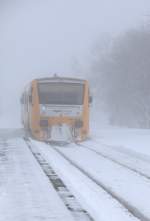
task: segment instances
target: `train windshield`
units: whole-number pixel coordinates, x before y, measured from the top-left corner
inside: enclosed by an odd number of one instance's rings
[[[40,83],[38,84],[39,98],[40,104],[47,104],[64,105],[82,105],[83,103],[83,99],[84,85],[80,83],[66,83],[52,82],[50,83]]]

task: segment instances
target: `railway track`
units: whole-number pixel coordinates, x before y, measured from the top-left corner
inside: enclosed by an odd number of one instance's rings
[[[100,140],[92,140],[92,144],[94,142],[95,144],[99,146],[101,145],[107,148],[111,149],[117,153],[117,152],[128,156],[129,157],[131,157],[137,160],[143,161],[144,162],[148,162],[146,163],[150,164],[150,156],[145,155],[141,153],[139,153],[134,150],[128,149],[122,146],[116,145],[117,146],[113,145],[107,144],[103,142],[99,139]]]
[[[44,159],[42,155],[36,151],[35,150],[31,142],[30,141],[25,139],[25,141],[31,152],[36,159],[37,161],[40,165],[43,171],[48,178],[49,180],[52,184],[54,188],[55,189],[62,200],[67,208],[70,212],[74,218],[75,220],[80,221],[94,221],[94,220],[87,211],[83,209],[76,198],[69,190],[62,180],[57,174],[48,162]]]
[[[4,161],[5,162],[7,158],[6,153],[8,150],[8,145],[6,141],[7,140],[0,140],[0,159],[2,163]]]
[[[72,160],[63,153],[60,149],[61,148],[53,147],[57,152],[58,153],[64,158],[71,164],[79,170],[90,179],[106,192],[113,198],[119,202],[131,215],[135,217],[139,220],[144,221],[150,221],[150,219],[143,214],[142,211],[141,211],[137,209],[132,205],[128,204],[130,203],[128,202],[119,196],[110,189],[97,179],[95,178],[88,172],[84,169],[78,165]],[[81,145],[77,144],[79,145],[77,146],[83,146]]]
[[[50,154],[54,152],[53,151],[57,153],[58,155],[66,161],[67,161],[69,166],[70,165],[76,170],[83,175],[82,176],[88,177],[86,178],[91,181],[92,184],[98,187],[97,189],[99,189],[98,191],[102,193],[102,195],[106,195],[105,199],[109,201],[113,201],[115,202],[114,205],[115,209],[118,208],[116,209],[122,210],[125,215],[126,218],[124,219],[122,220],[134,220],[139,221],[137,220],[145,221],[149,221],[149,219],[142,214],[133,206],[129,205],[128,202],[117,196],[108,188],[90,174],[85,170],[74,162],[63,153],[62,154],[61,148],[64,148],[56,145],[59,143],[52,143],[48,148],[50,151],[49,155]],[[48,158],[49,159],[53,157],[48,156],[46,152],[45,153],[43,152],[43,148],[41,146],[42,153],[42,157],[44,154],[44,160],[45,158],[48,160],[45,161],[49,162]],[[89,192],[85,193],[88,194],[92,196],[91,193],[87,193]],[[112,219],[115,220],[120,221],[120,219]],[[95,190],[92,191],[96,194]],[[64,174],[66,174],[66,171],[64,171]],[[54,165],[54,168],[57,168],[57,166],[55,167]],[[101,206],[103,205],[99,204],[101,208]],[[98,220],[102,220],[100,219],[95,219]],[[70,169],[69,167],[66,168]],[[62,173],[61,171],[60,174]],[[105,209],[107,208],[106,206]],[[99,212],[100,214],[100,209]],[[52,152],[51,151],[52,150],[53,150]],[[46,153],[46,157],[45,155]],[[103,206],[102,208],[104,208]],[[124,214],[123,217],[124,218]],[[107,218],[106,220],[108,220]],[[39,156],[39,153],[38,154]],[[49,166],[49,163],[48,164]],[[92,221],[92,218],[91,219]]]
[[[66,155],[62,150],[67,148],[59,147],[58,148],[57,144],[52,145],[51,143],[50,148],[54,151],[55,151],[62,157],[71,165],[78,170],[99,187],[99,188],[104,190],[108,195],[114,199],[126,210],[127,210],[130,215],[130,216],[135,217],[136,220],[147,221],[149,221],[150,220],[149,216],[145,215],[144,211],[141,210],[128,201],[123,197],[118,194],[111,188],[110,188],[94,176],[87,170],[75,161]],[[80,144],[75,145],[80,149],[80,147],[85,149],[86,148],[89,150],[87,151],[91,151],[103,158],[111,161],[116,164],[117,164],[122,167],[124,167],[128,170],[135,173],[143,178],[143,177],[147,179],[149,182],[149,177],[144,175],[137,171],[132,168],[128,167],[127,165],[123,165],[120,163],[114,160],[115,159],[108,158],[104,154],[104,156],[99,153],[96,152],[98,151],[92,150],[86,145],[87,146]]]
[[[126,168],[147,179],[150,180],[150,162],[144,161],[144,159],[139,158],[132,154],[132,156],[129,154],[119,151],[119,154],[118,151],[111,148],[110,146],[102,144],[103,148],[94,148],[90,146],[92,145],[77,144],[79,147],[87,149],[106,159],[107,159],[125,168]],[[100,143],[99,146],[101,146]],[[118,157],[120,156],[121,158]]]

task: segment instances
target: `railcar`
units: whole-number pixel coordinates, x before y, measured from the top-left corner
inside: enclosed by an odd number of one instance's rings
[[[90,103],[92,102],[92,98],[90,94],[89,89],[88,81],[86,80],[53,76],[54,77],[36,79],[31,82],[25,89],[21,97],[21,117],[23,126],[27,134],[38,140],[43,141],[67,141],[80,142],[88,138],[89,134],[89,115]]]

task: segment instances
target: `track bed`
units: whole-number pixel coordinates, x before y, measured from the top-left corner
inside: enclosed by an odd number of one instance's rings
[[[50,182],[43,172],[40,166],[35,159],[31,153],[29,149],[23,139],[15,139],[13,140],[0,140],[0,194],[0,220],[3,221],[43,221],[41,220],[48,221],[75,221],[71,214],[65,206]]]
[[[102,144],[100,141],[88,141],[81,144],[71,144],[64,146],[58,146],[57,143],[47,144],[31,140],[25,140],[21,138],[7,139],[7,135],[0,140],[0,193],[0,221],[28,220],[37,221],[43,220],[66,221],[133,221],[150,221],[149,203],[150,193],[150,179],[149,175],[150,165],[149,161],[144,159],[133,152],[126,151],[110,146]]]

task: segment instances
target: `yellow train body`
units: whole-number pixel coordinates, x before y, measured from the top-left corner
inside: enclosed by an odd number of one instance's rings
[[[22,122],[26,132],[31,136],[36,139],[42,141],[50,141],[62,139],[69,139],[75,142],[79,142],[85,140],[89,135],[89,108],[90,98],[88,81],[86,80],[68,78],[52,77],[50,78],[46,78],[36,79],[31,82],[25,89],[21,98],[22,116]]]

